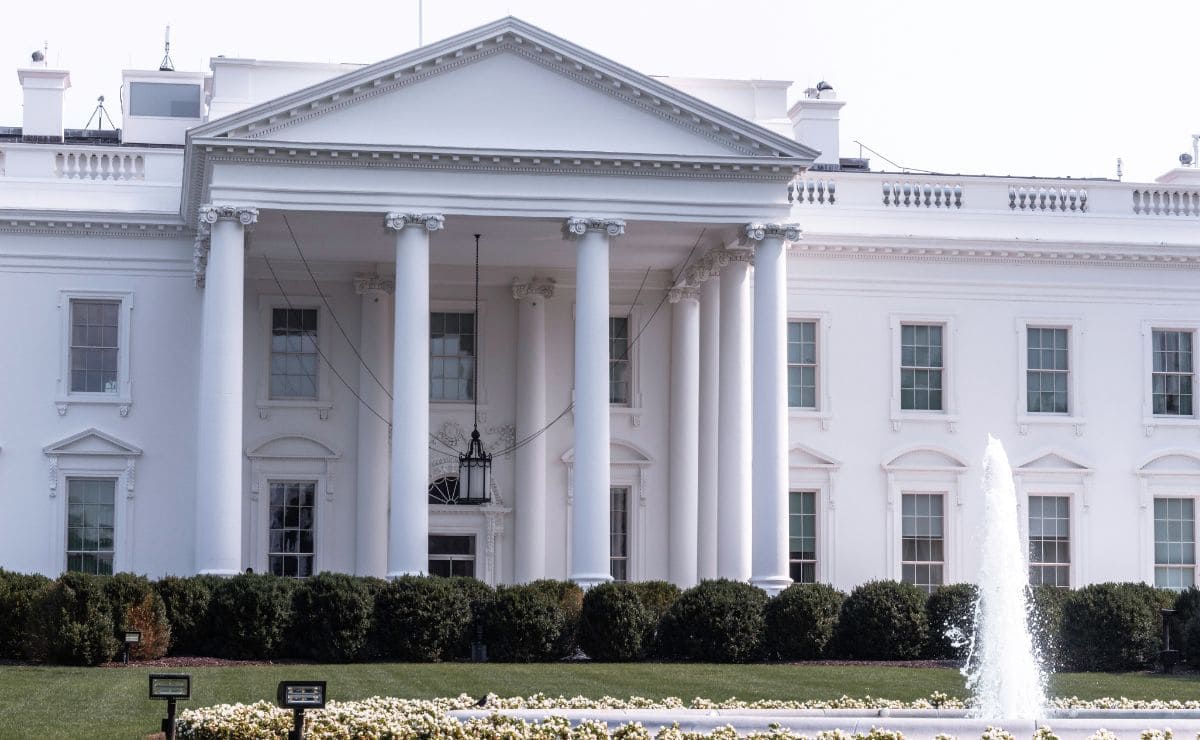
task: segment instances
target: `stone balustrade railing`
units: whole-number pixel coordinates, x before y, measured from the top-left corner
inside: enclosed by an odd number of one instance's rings
[[[90,180],[132,181],[145,179],[145,155],[104,148],[85,148],[83,149],[63,149],[56,152],[54,160],[54,172],[57,177],[69,179]]]
[[[1184,190],[1164,188],[1151,187],[1133,190],[1133,213],[1141,215],[1200,216],[1200,190]]]
[[[1008,190],[1009,200],[1009,208],[1016,211],[1086,212],[1088,203],[1088,190],[1081,188],[1052,187],[1040,186],[1010,186]]]
[[[178,148],[71,143],[55,145],[0,141],[0,208],[26,208],[95,211],[111,210],[174,213],[178,211],[183,175],[184,149]]]
[[[788,186],[788,201],[803,204],[809,204],[832,205],[836,199],[836,184],[833,180],[825,179],[817,179],[799,178]]]
[[[921,208],[963,208],[963,187],[959,184],[952,185],[936,182],[890,181],[885,180],[882,185],[882,202],[883,206]]]

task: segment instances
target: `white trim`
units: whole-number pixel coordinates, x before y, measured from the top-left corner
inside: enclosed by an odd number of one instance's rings
[[[1082,545],[1083,528],[1081,513],[1086,513],[1087,509],[1086,497],[1086,487],[1083,479],[1076,483],[1040,483],[1023,481],[1014,470],[1014,478],[1017,484],[1017,497],[1018,523],[1023,549],[1022,553],[1027,570],[1035,565],[1029,558],[1029,498],[1033,496],[1050,497],[1064,497],[1068,498],[1069,554],[1069,588],[1078,588],[1088,583],[1085,572],[1087,564],[1080,554],[1087,551]]]
[[[837,583],[836,568],[837,564],[835,543],[837,500],[836,491],[836,477],[841,468],[841,463],[805,445],[793,444],[789,450],[789,492],[802,491],[814,491],[816,495],[816,529],[817,543],[816,582],[831,584]],[[813,458],[815,462],[791,462],[792,453],[798,452]]]
[[[609,407],[613,416],[625,416],[632,427],[640,427],[644,411],[640,377],[640,354],[640,341],[634,341],[644,329],[649,329],[642,322],[643,311],[639,305],[626,305],[610,304],[609,318],[628,318],[628,359],[630,372],[629,385],[629,402],[625,404],[610,403]],[[611,332],[607,340],[611,343]],[[609,354],[609,361],[611,367],[611,354]],[[572,389],[572,398],[574,398],[574,389]]]
[[[892,432],[900,432],[905,423],[944,423],[949,432],[956,432],[959,419],[958,414],[956,387],[957,372],[959,367],[957,352],[958,345],[954,315],[893,313],[889,315],[892,354],[891,367],[890,418]],[[943,327],[942,368],[942,409],[938,411],[905,410],[900,408],[901,398],[901,342],[903,325],[939,325]]]
[[[885,543],[883,567],[880,572],[888,574],[891,579],[901,581],[902,495],[906,493],[944,494],[944,542],[943,583],[949,584],[959,582],[963,573],[962,550],[962,538],[959,531],[959,511],[962,505],[962,477],[969,468],[957,455],[941,447],[925,445],[917,445],[903,448],[887,455],[882,465],[887,481],[885,496],[886,506],[884,539]],[[898,459],[914,452],[932,452],[947,459],[947,464],[913,465],[897,464]]]
[[[58,414],[64,417],[72,404],[105,405],[117,406],[121,417],[127,416],[132,404],[131,351],[130,347],[133,301],[133,293],[129,291],[72,290],[59,290],[57,307],[60,315],[60,359],[55,401]],[[71,303],[75,300],[112,301],[118,303],[118,332],[117,387],[114,393],[86,393],[71,391],[71,361],[70,352],[72,331],[71,320]]]
[[[1195,500],[1200,508],[1200,456],[1194,449],[1174,448],[1154,452],[1142,460],[1134,471],[1138,478],[1140,519],[1139,534],[1139,568],[1144,582],[1151,585],[1155,584],[1154,521],[1153,501],[1157,498],[1189,498]],[[1166,457],[1182,457],[1198,463],[1195,468],[1149,468],[1152,464]],[[1195,583],[1195,571],[1192,577]]]
[[[254,348],[248,355],[257,366],[254,376],[256,380],[256,405],[260,419],[267,420],[274,409],[309,409],[316,410],[321,421],[327,419],[333,406],[332,371],[321,355],[331,356],[331,327],[332,319],[320,296],[298,295],[287,295],[265,293],[258,296],[258,336],[252,344]],[[270,394],[270,368],[273,309],[317,309],[317,343],[320,350],[317,357],[317,397],[313,399],[271,399]]]
[[[644,576],[647,530],[645,522],[648,501],[647,482],[647,472],[655,461],[640,447],[626,440],[611,438],[610,449],[621,448],[632,453],[631,459],[619,459],[615,455],[610,457],[610,487],[629,487],[631,495],[629,510],[629,581],[642,580]],[[574,488],[574,448],[572,447],[561,456],[566,471],[565,544],[566,573],[572,572],[571,556]],[[594,526],[604,526],[607,533],[609,527],[607,520]]]
[[[1142,378],[1142,426],[1146,436],[1151,436],[1158,427],[1166,427],[1200,429],[1200,370],[1197,366],[1198,348],[1197,343],[1200,339],[1200,321],[1174,318],[1142,320],[1141,325],[1143,373]],[[1153,334],[1154,330],[1169,331],[1186,331],[1192,333],[1193,369],[1192,373],[1193,389],[1193,412],[1191,416],[1157,415],[1153,414]]]
[[[1085,386],[1080,380],[1081,374],[1080,361],[1084,354],[1083,342],[1086,334],[1083,319],[1078,317],[1057,317],[1024,316],[1016,318],[1014,326],[1017,342],[1017,397],[1015,403],[1015,417],[1019,435],[1029,434],[1029,426],[1044,425],[1074,425],[1074,436],[1082,436],[1086,422],[1086,400],[1082,391]],[[1056,413],[1028,413],[1028,387],[1027,383],[1028,363],[1028,332],[1030,328],[1067,329],[1068,371],[1068,412],[1064,414]]]
[[[817,421],[822,432],[828,430],[833,418],[833,396],[831,389],[833,374],[829,371],[830,363],[829,339],[832,321],[828,312],[815,311],[790,310],[787,317],[787,323],[802,322],[816,322],[816,387],[815,394],[816,408],[788,407],[789,420],[812,420]]]

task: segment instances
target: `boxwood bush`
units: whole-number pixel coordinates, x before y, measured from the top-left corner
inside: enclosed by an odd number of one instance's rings
[[[287,652],[296,657],[310,658],[319,662],[350,662],[364,656],[373,616],[374,604],[371,592],[363,579],[347,575],[324,572],[302,581],[294,590],[292,608],[293,614],[290,648]]]
[[[856,587],[843,602],[835,638],[837,653],[845,658],[868,660],[906,660],[920,657],[927,641],[929,629],[925,608],[926,594],[911,584],[889,581],[871,581]]]
[[[485,617],[488,607],[495,595],[494,589],[482,581],[471,577],[453,576],[445,579],[452,589],[458,591],[466,600],[469,606],[470,620],[463,623],[460,633],[453,641],[448,658],[466,659],[471,657],[471,645],[478,639],[483,642],[483,632],[485,628]]]
[[[213,590],[223,579],[216,576],[199,575],[190,577],[167,576],[155,582],[154,587],[163,602],[166,614],[171,626],[171,643],[169,652],[173,655],[201,655],[210,641],[212,628],[209,611]]]
[[[1034,647],[1042,665],[1047,670],[1056,671],[1065,667],[1062,646],[1062,623],[1064,607],[1072,592],[1065,588],[1042,584],[1032,588],[1030,592],[1031,613],[1030,618],[1030,626]]]
[[[241,574],[222,580],[215,585],[209,605],[209,613],[213,627],[206,645],[207,655],[235,659],[266,659],[287,657],[288,638],[292,621],[292,594],[297,584],[295,579],[255,574]]]
[[[489,659],[504,662],[531,662],[559,660],[569,655],[562,647],[573,642],[573,623],[564,606],[554,595],[552,589],[536,584],[497,587],[494,597],[488,605],[485,617],[484,637]]]
[[[112,659],[119,647],[112,618],[112,607],[104,592],[105,577],[73,573],[65,573],[56,580],[47,584],[39,590],[29,616],[28,628],[27,655],[33,661],[77,665],[97,665]]]
[[[965,659],[975,627],[975,607],[979,589],[973,584],[953,584],[939,587],[929,594],[926,604],[930,630],[926,653],[927,657],[935,659]]]
[[[116,639],[123,644],[124,630],[138,630],[141,634],[139,642],[130,647],[130,657],[137,660],[156,659],[165,655],[170,645],[171,626],[162,600],[147,577],[124,572],[115,574],[103,581],[104,592],[110,603]]]
[[[374,608],[374,628],[371,639],[373,656],[384,659],[420,662],[435,662],[453,657],[466,627],[471,621],[470,604],[466,593],[446,579],[433,576],[403,576],[383,585],[377,593]]]
[[[825,584],[794,584],[768,601],[765,607],[765,653],[769,658],[784,660],[810,660],[824,657],[832,639],[845,594]]]
[[[630,662],[644,658],[655,633],[656,619],[654,613],[644,605],[639,595],[631,585],[623,583],[608,583],[593,587],[584,595],[580,622],[579,641],[581,649],[593,660]]]
[[[683,592],[664,617],[661,628],[662,649],[665,655],[677,659],[710,662],[742,663],[757,660],[762,653],[765,624],[764,608],[768,598],[761,589],[742,582],[721,579],[705,581]]]
[[[1140,669],[1154,663],[1161,645],[1160,596],[1157,589],[1141,583],[1105,583],[1086,586],[1071,593],[1064,604],[1061,626],[1061,657],[1067,669],[1083,671],[1124,671]]]
[[[18,660],[24,658],[26,654],[27,628],[40,591],[50,583],[50,579],[40,575],[29,575],[14,573],[0,569],[0,659]]]
[[[561,635],[555,647],[555,652],[563,657],[570,656],[578,647],[578,637],[584,592],[578,585],[570,581],[547,579],[530,582],[529,587],[540,591],[556,601],[562,610],[565,622]]]

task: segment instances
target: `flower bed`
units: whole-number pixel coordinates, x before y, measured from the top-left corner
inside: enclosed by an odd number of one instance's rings
[[[832,701],[743,701],[733,698],[721,702],[697,698],[688,703],[678,699],[552,697],[541,694],[524,697],[501,698],[489,693],[484,704],[465,694],[452,698],[417,700],[376,697],[359,701],[329,702],[326,709],[306,711],[306,738],[336,740],[445,737],[460,740],[583,740],[606,738],[625,740],[694,740],[712,738],[728,740],[741,736],[732,726],[719,727],[710,733],[687,732],[671,726],[653,733],[636,721],[612,727],[601,721],[583,721],[573,726],[567,718],[550,716],[535,722],[498,713],[460,721],[448,713],[455,710],[656,709],[757,709],[764,710],[859,709],[863,710],[965,708],[964,701],[935,692],[930,698],[909,702],[872,698],[856,699],[844,696]],[[285,736],[292,726],[292,713],[263,701],[251,705],[235,704],[188,710],[181,713],[176,735],[182,740],[225,740],[229,738],[272,740]],[[1052,700],[1052,709],[1120,709],[1171,710],[1200,709],[1200,701],[1141,701],[1107,698],[1089,702],[1072,698]],[[816,733],[815,740],[904,740],[901,733],[873,727],[869,733],[849,733],[839,730]],[[772,731],[744,735],[759,740],[798,740],[804,736],[773,725]],[[989,727],[982,740],[1014,740],[1013,734]],[[1141,734],[1142,740],[1170,740],[1170,733],[1148,730]],[[1050,728],[1042,726],[1032,740],[1058,740]],[[1113,735],[1101,730],[1089,740],[1113,740]]]

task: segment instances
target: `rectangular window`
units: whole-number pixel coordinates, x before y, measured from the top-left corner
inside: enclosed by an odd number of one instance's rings
[[[71,478],[67,480],[68,494],[67,548],[67,570],[95,574],[109,575],[113,574],[115,499],[116,479]]]
[[[900,405],[901,410],[920,410],[943,411],[943,325],[903,324],[901,328]]]
[[[1194,379],[1193,352],[1193,331],[1152,330],[1152,399],[1153,413],[1157,415],[1180,416],[1193,416],[1193,387]]]
[[[1046,584],[1066,588],[1070,588],[1070,498],[1066,496],[1029,496],[1028,526],[1029,560],[1030,565],[1029,584],[1034,585]]]
[[[476,341],[475,314],[469,313],[433,312],[431,316],[430,377],[430,396],[433,401],[472,401],[476,368]]]
[[[817,323],[813,321],[791,321],[787,325],[788,399],[788,407],[813,409],[817,407],[816,399],[817,353],[816,333]]]
[[[629,317],[610,317],[609,327],[610,365],[610,403],[617,405],[629,405],[631,401],[631,366],[629,354],[630,345],[629,336]]]
[[[800,583],[816,583],[816,493],[812,491],[791,491],[789,495],[789,566],[791,580]]]
[[[1027,332],[1027,412],[1032,413],[1069,413],[1069,363],[1068,330],[1064,328],[1044,328],[1028,327]]]
[[[429,574],[444,577],[456,576],[475,577],[475,537],[471,535],[440,535],[432,534],[428,536]]]
[[[614,581],[624,582],[629,580],[629,512],[628,507],[629,489],[624,487],[611,487],[610,492],[610,568],[612,577]]]
[[[197,84],[131,82],[130,87],[130,97],[129,110],[131,115],[140,116],[200,118],[202,88]]]
[[[318,360],[317,327],[318,309],[274,308],[272,313],[270,372],[270,399],[317,399],[317,372]]]
[[[942,494],[907,494],[902,494],[902,581],[911,583],[928,592],[943,584],[944,572],[944,519]]]
[[[70,392],[116,394],[118,389],[119,321],[120,301],[71,299],[70,304],[71,312],[70,367]]]
[[[268,566],[272,575],[301,578],[313,575],[314,555],[316,482],[312,481],[274,481],[270,483]]]
[[[1156,498],[1154,502],[1155,564],[1155,586],[1180,590],[1194,586],[1195,554],[1195,531],[1194,500],[1189,498]]]

